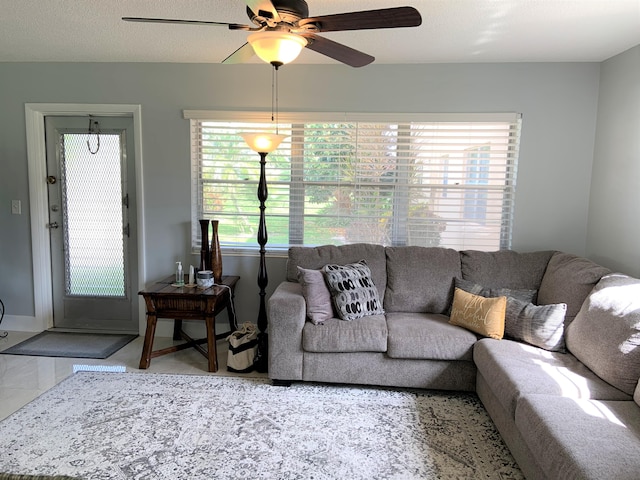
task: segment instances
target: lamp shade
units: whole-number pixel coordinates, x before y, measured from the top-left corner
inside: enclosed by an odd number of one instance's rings
[[[258,132],[254,133],[240,133],[247,145],[254,151],[258,153],[269,153],[275,150],[286,137],[287,139],[287,135],[267,133],[263,132]]]
[[[306,39],[298,35],[280,31],[264,31],[249,35],[247,40],[253,48],[257,56],[267,63],[279,66],[290,62],[296,59],[307,43]]]

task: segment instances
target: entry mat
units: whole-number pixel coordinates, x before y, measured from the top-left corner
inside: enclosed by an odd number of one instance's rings
[[[138,335],[128,334],[111,334],[44,331],[20,343],[0,352],[0,354],[59,357],[105,359],[135,339]]]

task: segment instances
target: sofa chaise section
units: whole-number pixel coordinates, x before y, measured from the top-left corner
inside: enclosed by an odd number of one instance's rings
[[[569,480],[600,479],[635,480],[640,474],[639,468],[640,448],[640,408],[632,401],[608,401],[570,398],[552,395],[533,395],[525,396],[518,404],[515,420],[518,430],[525,433],[523,438],[537,463],[543,466],[545,478]]]
[[[480,339],[474,347],[474,363],[487,385],[499,400],[500,406],[511,418],[515,418],[516,407],[519,399],[528,394],[543,394],[575,398],[610,400],[631,400],[630,396],[607,383],[596,375],[570,353],[549,352],[539,348],[508,340]]]
[[[498,342],[481,340],[474,346],[474,360],[478,369],[476,391],[526,476],[537,479],[637,479],[640,465],[640,280],[621,274],[611,273],[587,260],[560,254],[556,258],[560,271],[551,265],[545,276],[548,282],[562,284],[569,305],[565,331],[566,353],[551,352],[505,340]]]

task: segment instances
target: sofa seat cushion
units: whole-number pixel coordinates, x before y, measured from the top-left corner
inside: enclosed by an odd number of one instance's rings
[[[518,403],[515,420],[517,428],[523,433],[524,439],[539,464],[544,470],[548,478],[567,479],[637,479],[640,471],[640,407],[631,401],[602,401],[557,397],[545,395],[529,395],[522,398]]]
[[[473,346],[478,338],[474,333],[460,327],[449,324],[449,319],[446,315],[436,314],[404,313],[387,313],[388,345],[387,353],[390,358],[441,360],[461,360],[472,361]]]
[[[373,315],[356,319],[348,322],[335,318],[327,320],[322,324],[315,325],[309,322],[305,324],[302,334],[303,347],[304,351],[321,353],[336,352],[385,352],[387,348],[387,323],[384,315]]]
[[[478,370],[490,386],[505,410],[514,418],[517,402],[523,395],[536,393],[569,397],[605,400],[630,400],[631,396],[619,390],[602,380],[572,355],[567,353],[550,352],[536,347],[508,340],[482,339],[475,344],[473,354],[474,361]]]
[[[430,247],[408,246],[409,247],[387,247],[385,250],[387,258],[387,286],[384,299],[385,312],[439,313],[447,313],[453,297],[453,286],[454,278],[461,276],[460,255],[456,250],[436,247]]]

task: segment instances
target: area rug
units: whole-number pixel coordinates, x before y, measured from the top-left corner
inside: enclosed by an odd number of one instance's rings
[[[285,387],[273,387],[267,380],[213,376],[129,373],[79,372],[65,380],[0,423],[0,471],[36,474],[62,474],[88,479],[316,479],[520,479],[524,478],[476,396],[472,394],[447,394],[439,392],[301,384]]]
[[[0,352],[4,354],[56,357],[86,358],[101,359],[107,358],[137,337],[138,335],[118,334],[85,333],[44,331],[22,342]]]

